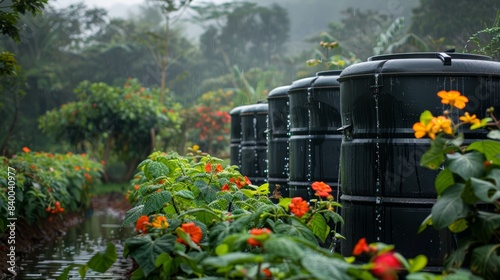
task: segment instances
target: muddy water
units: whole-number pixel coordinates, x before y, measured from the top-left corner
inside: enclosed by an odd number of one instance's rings
[[[115,246],[117,250],[118,258],[112,267],[105,273],[98,273],[88,269],[85,279],[99,279],[120,280],[127,279],[127,273],[131,270],[132,264],[130,259],[123,259],[124,240],[133,235],[133,228],[129,227],[120,230],[120,225],[123,219],[118,212],[109,209],[106,211],[97,211],[88,214],[85,220],[80,224],[68,228],[63,235],[48,243],[41,244],[35,247],[32,253],[22,260],[20,265],[21,270],[18,276],[19,279],[56,279],[63,271],[68,266],[73,263],[80,264],[84,264],[97,252],[104,252],[108,242],[112,242]],[[69,279],[81,279],[78,273],[78,269],[76,268],[69,273]]]

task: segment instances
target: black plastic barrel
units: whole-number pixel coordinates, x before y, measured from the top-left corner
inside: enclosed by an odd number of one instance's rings
[[[269,129],[268,138],[268,180],[270,192],[277,191],[284,197],[289,195],[288,185],[289,167],[289,147],[288,143],[289,139],[289,100],[287,92],[290,86],[281,86],[270,91],[267,98],[269,107],[268,124]]]
[[[231,129],[230,134],[230,164],[238,166],[241,170],[241,143],[242,137],[241,118],[240,114],[243,108],[249,105],[242,105],[244,106],[239,106],[232,109],[229,114],[230,114],[231,120],[230,125]]]
[[[247,105],[242,109],[240,113],[242,133],[241,150],[241,173],[249,178],[254,185],[259,185],[267,182],[267,135],[268,103],[261,103],[259,104]]]
[[[409,53],[370,57],[368,61],[347,67],[339,77],[342,120],[344,135],[341,151],[341,191],[342,215],[345,221],[341,232],[348,239],[342,242],[341,252],[348,257],[359,238],[366,237],[369,243],[378,241],[395,245],[397,251],[410,259],[421,253],[429,257],[429,270],[439,270],[443,263],[444,256],[455,247],[454,236],[446,230],[438,231],[431,228],[417,235],[418,227],[430,213],[436,197],[434,182],[437,172],[419,166],[420,157],[429,147],[429,139],[415,139],[412,127],[423,111],[430,110],[435,116],[442,115],[444,107],[436,93],[442,90],[458,90],[470,100],[465,110],[480,117],[485,117],[487,107],[500,105],[500,63],[491,61],[489,57],[476,55],[448,53]],[[484,138],[484,131],[473,132],[464,130],[466,140]]]
[[[311,187],[312,182],[323,181],[332,187],[334,197],[338,190],[338,184],[340,149],[342,134],[337,130],[341,127],[340,104],[340,85],[337,80],[342,71],[326,71],[317,73],[315,77],[306,78],[293,82],[288,91],[290,107],[290,138],[289,142],[290,156],[289,186],[290,190],[290,197],[300,196],[307,200],[314,197]]]

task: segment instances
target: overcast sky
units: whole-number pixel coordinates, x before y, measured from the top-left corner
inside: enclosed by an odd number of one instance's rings
[[[69,6],[69,5],[77,3],[82,2],[86,3],[90,8],[95,6],[105,8],[109,8],[117,4],[130,5],[134,5],[139,4],[145,2],[145,0],[49,0],[49,4],[50,4],[58,8],[65,7]],[[205,2],[224,2],[229,0],[202,0]],[[200,0],[192,0],[195,2]]]

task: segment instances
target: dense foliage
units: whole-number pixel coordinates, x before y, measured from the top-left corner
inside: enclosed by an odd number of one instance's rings
[[[446,228],[459,236],[458,248],[445,259],[444,271],[448,273],[468,266],[473,273],[485,279],[500,279],[500,253],[500,161],[498,156],[500,152],[500,122],[495,118],[493,108],[488,109],[489,117],[481,119],[464,111],[457,120],[453,118],[454,112],[465,108],[468,98],[457,91],[439,91],[438,96],[442,98],[442,103],[451,106],[440,116],[434,117],[429,111],[425,111],[413,128],[418,139],[428,135],[431,139],[431,147],[421,158],[421,165],[436,170],[441,169],[435,181],[435,186],[438,198],[432,209],[431,215],[422,223],[420,230],[424,230],[427,226],[431,225],[438,230]],[[464,134],[458,128],[464,125],[470,126],[470,129],[491,128],[486,140],[476,140],[468,145],[464,144]]]
[[[83,154],[56,154],[41,152],[34,152],[27,147],[10,159],[0,156],[0,167],[2,171],[0,178],[0,233],[6,229],[9,208],[13,206],[15,210],[14,216],[19,219],[23,219],[30,224],[39,220],[49,218],[60,213],[82,210],[89,206],[92,189],[99,183],[102,170],[102,165]],[[8,199],[11,189],[15,195],[14,201]]]

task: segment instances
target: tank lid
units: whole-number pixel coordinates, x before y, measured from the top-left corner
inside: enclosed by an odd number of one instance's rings
[[[242,109],[240,115],[245,115],[257,113],[255,114],[267,114],[268,112],[268,104],[266,103],[258,103],[260,104],[255,104],[246,106]]]
[[[405,53],[381,55],[370,57],[367,62],[360,63],[351,65],[343,70],[338,79],[341,83],[344,79],[376,74],[397,75],[429,75],[438,76],[449,75],[472,76],[482,76],[487,75],[500,76],[500,62],[492,61],[491,57],[482,55],[458,53],[438,52],[424,52],[420,53]]]
[[[314,88],[318,88],[320,87],[325,88],[334,87],[338,87],[341,85],[340,84],[337,79],[338,79],[342,71],[340,70],[334,70],[330,71],[325,71],[316,73],[317,78],[313,83],[312,87]]]
[[[232,109],[229,113],[231,115],[239,115],[244,108],[248,106],[252,106],[250,105],[243,105],[236,107]]]
[[[373,56],[368,58],[368,61],[375,61],[395,59],[402,59],[423,58],[433,58],[446,59],[447,57],[459,59],[487,60],[491,61],[493,59],[489,56],[463,53],[445,52],[416,52],[412,53],[402,53],[388,54]]]
[[[342,70],[330,70],[328,71],[321,71],[316,73],[316,76],[339,76],[341,74]]]
[[[288,93],[299,90],[307,89],[308,88],[312,85],[313,81],[317,79],[317,77],[306,77],[308,78],[303,78],[295,81],[291,84],[289,90],[288,88]]]
[[[270,100],[268,99],[278,98],[287,97],[287,92],[290,87],[289,85],[285,86],[282,86],[275,88],[269,92],[267,99]]]

